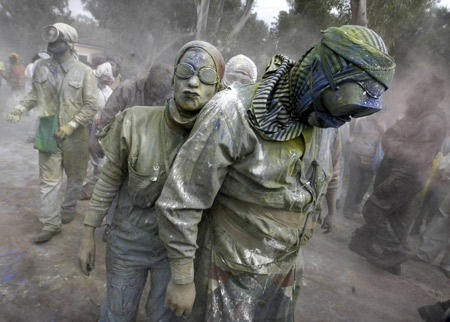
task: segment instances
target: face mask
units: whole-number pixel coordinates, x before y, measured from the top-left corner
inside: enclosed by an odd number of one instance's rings
[[[337,128],[341,126],[347,122],[351,121],[351,117],[349,116],[332,116],[329,114],[317,112],[313,112],[309,114],[308,119],[308,124],[316,127],[325,128]]]
[[[351,120],[351,117],[356,118],[366,116],[372,114],[381,110],[382,102],[382,95],[385,89],[383,85],[374,80],[357,81],[353,80],[349,80],[339,85],[334,92],[329,88],[325,89],[316,101],[311,108],[311,112],[308,118],[308,124],[319,127],[338,127]]]
[[[61,41],[56,41],[58,42],[53,42],[48,44],[47,48],[47,52],[57,56],[60,56],[66,53],[69,49],[68,45],[65,42]]]

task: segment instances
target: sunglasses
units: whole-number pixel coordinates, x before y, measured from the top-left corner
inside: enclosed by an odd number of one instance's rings
[[[213,85],[219,82],[219,77],[215,70],[211,68],[206,67],[200,68],[197,72],[192,65],[185,63],[181,63],[175,66],[175,74],[178,78],[183,79],[188,79],[195,75],[197,75],[202,83],[209,85]]]

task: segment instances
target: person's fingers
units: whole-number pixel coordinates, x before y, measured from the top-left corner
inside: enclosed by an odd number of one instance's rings
[[[20,119],[20,117],[16,115],[7,114],[6,118],[8,122],[13,123],[17,123]]]
[[[95,265],[95,258],[93,254],[90,254],[88,264],[87,262],[87,267],[88,271],[92,271],[94,269]]]
[[[323,233],[326,234],[332,231],[332,226],[329,224],[325,222],[325,224],[324,222],[321,226],[321,229],[323,229]]]
[[[183,316],[184,312],[184,309],[183,309],[179,307],[177,307],[175,311],[175,315],[179,317]]]
[[[89,276],[90,274],[88,270],[87,269],[87,263],[83,260],[79,258],[78,259],[78,263],[80,268],[84,275]]]

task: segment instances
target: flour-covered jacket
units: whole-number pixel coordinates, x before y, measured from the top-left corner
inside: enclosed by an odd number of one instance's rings
[[[201,111],[189,138],[180,150],[157,204],[160,236],[167,248],[174,273],[174,266],[187,267],[192,265],[196,248],[197,226],[205,209],[213,208],[208,212],[212,217],[212,248],[215,264],[228,271],[243,271],[261,274],[286,274],[294,266],[299,248],[312,236],[314,226],[320,219],[320,205],[333,173],[331,146],[336,134],[330,130],[307,127],[300,137],[282,142],[264,139],[247,121],[247,111],[255,94],[257,84],[221,91]],[[192,270],[180,269],[179,276],[171,277],[181,284],[193,280]]]
[[[179,149],[187,138],[187,132],[170,129],[165,119],[167,105],[156,107],[137,106],[119,113],[111,124],[104,128],[100,134],[100,141],[106,155],[107,159],[93,193],[84,223],[91,226],[99,227],[115,196],[120,188],[118,205],[119,211],[114,214],[114,221],[119,225],[123,225],[123,220],[132,225],[147,231],[156,231],[156,216],[154,208],[155,202],[159,196],[172,164]]]
[[[36,66],[32,82],[32,89],[20,103],[23,106],[28,110],[36,108],[36,117],[42,117],[54,115],[58,115],[59,125],[65,125],[71,121],[75,121],[80,125],[86,126],[91,123],[94,116],[97,112],[97,88],[94,74],[88,66],[78,61],[73,56],[61,64],[58,64],[55,60],[51,58],[39,61]]]

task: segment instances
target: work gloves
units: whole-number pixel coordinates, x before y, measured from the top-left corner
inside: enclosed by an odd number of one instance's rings
[[[26,110],[26,108],[20,105],[19,105],[7,112],[6,116],[6,120],[11,123],[16,123],[20,121],[22,115]]]
[[[55,133],[55,136],[61,139],[63,139],[71,135],[75,129],[73,126],[68,123],[68,124],[65,125],[60,127]]]

